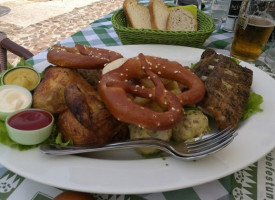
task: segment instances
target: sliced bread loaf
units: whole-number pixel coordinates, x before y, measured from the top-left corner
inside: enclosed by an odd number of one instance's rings
[[[130,26],[133,28],[144,28],[151,29],[151,26],[150,15],[148,7],[141,4],[140,3],[139,5],[137,0],[125,0],[123,4],[123,9],[125,13]]]
[[[167,30],[176,31],[196,31],[197,29],[197,21],[193,14],[191,12],[179,7],[175,8],[173,8],[170,12],[167,23]]]
[[[150,0],[149,4],[148,5],[149,10],[151,18],[151,24],[153,29],[164,30],[166,30],[167,22],[170,11],[169,10],[165,3],[164,4],[163,0]]]

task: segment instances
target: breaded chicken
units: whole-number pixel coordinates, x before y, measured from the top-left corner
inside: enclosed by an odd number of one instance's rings
[[[128,129],[126,125],[115,119],[106,108],[97,92],[93,88],[77,71],[72,69],[59,67],[50,67],[45,70],[44,78],[34,92],[33,99],[33,107],[43,109],[48,111],[55,115],[58,115],[57,126],[57,131],[61,134],[64,141],[72,140],[73,144],[77,144],[81,145],[86,144],[93,144],[98,145],[106,143],[116,138],[126,137],[128,133]]]
[[[67,108],[65,103],[64,92],[66,86],[71,83],[74,83],[84,90],[87,88],[91,91],[93,91],[93,95],[98,96],[97,92],[89,88],[92,88],[90,84],[78,73],[72,69],[54,66],[55,67],[51,66],[46,69],[44,73],[44,76],[41,82],[35,90],[33,96],[33,107],[43,109],[48,111],[55,115],[63,112]]]
[[[103,103],[93,91],[87,90],[83,90],[73,83],[71,83],[66,86],[65,91],[65,100],[68,110],[67,110],[59,115],[57,125],[58,131],[61,132],[63,137],[65,141],[72,139],[74,144],[103,144],[108,142],[112,140],[114,136],[118,134],[122,134],[128,131],[126,124],[124,124],[116,120],[105,107]]]

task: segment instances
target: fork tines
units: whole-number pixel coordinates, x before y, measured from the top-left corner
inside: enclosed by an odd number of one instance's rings
[[[223,146],[227,146],[225,145],[233,140],[233,139],[237,134],[236,130],[233,130],[233,129],[229,127],[225,129],[202,140],[186,142],[186,146],[189,153],[196,153],[203,154],[211,152],[216,150]]]

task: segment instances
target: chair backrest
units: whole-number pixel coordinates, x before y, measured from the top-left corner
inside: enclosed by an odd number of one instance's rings
[[[0,34],[0,73],[7,68],[7,51],[8,51],[20,57],[22,57],[26,60],[32,57],[33,55],[32,53],[23,47],[10,40],[11,39],[7,38],[5,34],[1,33]]]
[[[5,49],[0,45],[0,73],[7,68],[7,50]],[[0,33],[0,43],[1,45],[1,41],[7,37],[5,36],[4,35]]]

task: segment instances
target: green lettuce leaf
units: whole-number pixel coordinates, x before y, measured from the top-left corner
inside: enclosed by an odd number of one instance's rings
[[[16,66],[25,66],[33,68],[33,67],[30,63],[26,62],[24,58],[22,57],[19,62],[18,62]]]
[[[240,64],[241,61],[233,57],[231,57],[231,61],[232,59],[236,64]]]
[[[12,148],[16,148],[21,151],[31,149],[36,147],[39,145],[22,145],[15,142],[10,138],[7,132],[6,126],[4,122],[2,121],[0,121],[0,143],[1,143],[8,146]]]
[[[256,93],[252,92],[251,91],[249,98],[249,99],[245,107],[245,109],[241,120],[245,120],[247,119],[254,114],[256,114],[258,112],[263,112],[263,109],[259,107],[261,106],[259,105],[261,105],[263,101],[263,97],[260,95]]]
[[[71,139],[65,142],[63,142],[61,133],[58,133],[56,138],[55,139],[55,144],[58,144],[62,146],[72,146],[73,145],[73,141]]]
[[[0,142],[8,146],[12,146],[16,145],[16,143],[10,139],[7,133],[7,130],[4,122],[2,121],[0,121]]]

